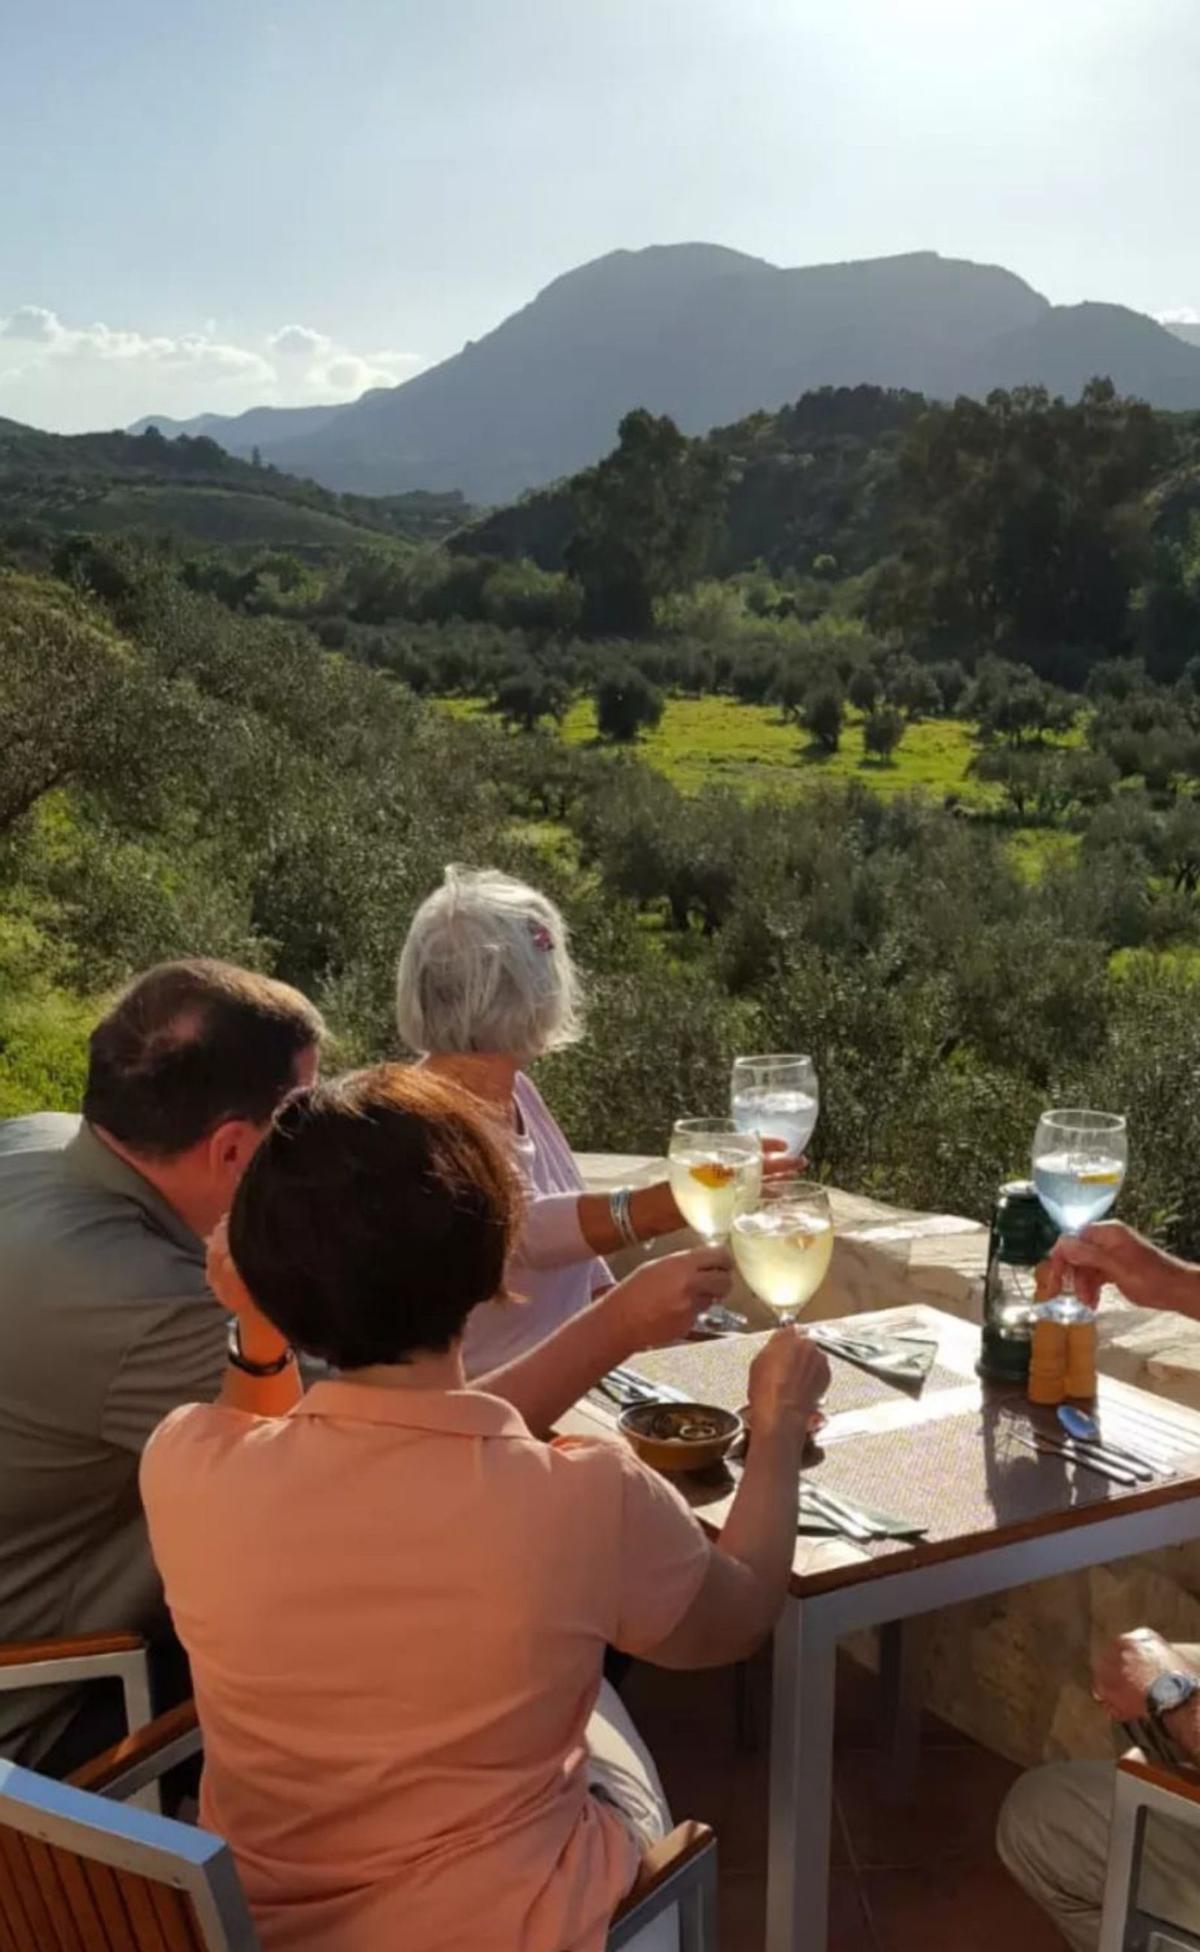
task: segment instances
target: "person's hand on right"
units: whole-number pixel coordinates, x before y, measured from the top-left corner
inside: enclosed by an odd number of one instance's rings
[[[803,1175],[808,1169],[807,1155],[790,1153],[785,1140],[768,1137],[761,1140],[763,1158],[762,1169],[764,1182]]]
[[[830,1382],[830,1365],[819,1346],[795,1327],[785,1326],[776,1330],[754,1359],[749,1372],[748,1409],[750,1426],[755,1436],[792,1424],[805,1434]]]
[[[1087,1228],[1078,1235],[1062,1235],[1037,1271],[1036,1292],[1039,1299],[1048,1299],[1068,1287],[1088,1306],[1096,1307],[1102,1285],[1112,1284],[1135,1305],[1179,1310],[1200,1316],[1200,1270],[1170,1256],[1121,1222],[1104,1221]]]
[[[1121,1635],[1094,1650],[1092,1668],[1093,1696],[1118,1722],[1136,1722],[1148,1714],[1148,1692],[1155,1680],[1166,1674],[1189,1670],[1189,1662],[1153,1629],[1143,1627]]]

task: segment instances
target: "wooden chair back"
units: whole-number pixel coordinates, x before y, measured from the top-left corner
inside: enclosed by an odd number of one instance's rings
[[[40,1776],[9,1763],[0,1763],[0,1952],[261,1952],[228,1847],[202,1831]]]
[[[0,1952],[261,1952],[231,1853],[219,1837],[121,1802],[199,1747],[200,1735],[194,1704],[186,1703],[137,1731],[80,1770],[71,1783],[60,1783],[0,1761]],[[686,1821],[647,1853],[633,1888],[614,1915],[607,1941],[608,1952],[635,1952],[638,1937],[668,1908],[678,1911],[680,1952],[716,1952],[716,1842],[707,1825]]]

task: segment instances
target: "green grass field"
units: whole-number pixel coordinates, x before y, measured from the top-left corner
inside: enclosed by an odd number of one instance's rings
[[[957,720],[923,720],[908,727],[892,763],[883,764],[863,754],[861,717],[850,713],[839,751],[831,756],[814,751],[804,730],[784,720],[776,707],[744,705],[723,696],[669,698],[660,726],[638,742],[637,751],[686,793],[717,782],[747,793],[802,794],[818,781],[859,779],[884,795],[918,789],[941,796],[952,792],[977,805],[996,802],[995,789],[971,781],[966,772],[974,752],[970,726]],[[573,744],[588,744],[596,738],[594,707],[588,698],[575,702],[563,725],[564,736]]]
[[[801,795],[821,781],[859,780],[886,796],[918,789],[941,798],[951,793],[973,806],[999,806],[999,791],[970,777],[968,769],[975,750],[970,724],[957,720],[925,720],[909,725],[894,759],[885,765],[863,753],[861,715],[850,713],[838,752],[829,756],[814,750],[804,730],[784,720],[776,707],[745,705],[723,696],[669,698],[661,722],[653,732],[640,738],[633,749],[684,792],[695,792],[707,785],[725,784],[745,794]],[[563,737],[574,746],[596,743],[595,711],[591,699],[577,698],[562,725]],[[458,717],[484,717],[488,709],[482,700],[445,699],[438,703]]]
[[[863,753],[861,714],[850,713],[837,754],[815,752],[803,729],[784,720],[776,707],[744,705],[723,696],[670,697],[658,728],[639,739],[634,750],[687,794],[711,784],[726,785],[745,795],[802,796],[820,782],[858,780],[883,795],[920,791],[941,802],[949,796],[976,810],[999,809],[1004,801],[999,789],[974,779],[969,770],[976,748],[971,724],[961,720],[931,719],[910,724],[892,761],[885,765]],[[1037,877],[1051,861],[1071,854],[1078,845],[1078,836],[1063,831],[1030,826],[1010,830],[1009,848],[1018,871],[1029,880]],[[571,744],[588,747],[597,741],[594,703],[585,698],[576,700],[562,725],[563,737]],[[456,716],[474,718],[488,715],[483,700],[446,699],[438,702]]]

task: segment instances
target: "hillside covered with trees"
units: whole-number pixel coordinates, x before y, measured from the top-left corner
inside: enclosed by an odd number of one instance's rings
[[[1194,421],[1154,414],[1098,384],[1073,407],[1034,391],[941,407],[871,389],[815,395],[697,442],[644,411],[628,415],[613,453],[557,491],[460,530],[451,547],[402,537],[388,513],[297,488],[294,503],[354,528],[345,547],[204,546],[138,514],[116,530],[66,518],[61,454],[21,486],[0,467],[0,1114],[73,1099],[90,1015],[108,988],[157,956],[201,950],[262,963],[310,990],[330,1016],[346,1060],[388,1052],[393,959],[413,907],[452,858],[504,865],[545,883],[570,913],[592,992],[587,1043],[548,1062],[542,1080],[580,1145],[659,1147],[674,1115],[720,1106],[737,1049],[810,1047],[823,1074],[815,1163],[834,1180],[907,1203],[985,1213],[998,1180],[1024,1167],[1036,1114],[1047,1099],[1120,1104],[1129,1109],[1134,1160],[1122,1210],[1185,1250],[1200,1251],[1197,968],[1200,933],[1200,494]],[[639,738],[680,700],[715,698],[791,743],[790,792],[742,794],[713,782],[686,795],[640,756]],[[944,726],[962,745],[971,791],[881,793],[925,728]],[[190,459],[144,438],[131,444],[156,483]],[[98,495],[130,465],[121,447],[78,468]],[[595,732],[573,745],[556,728],[584,698]],[[248,498],[263,470],[230,462]],[[821,783],[852,747],[847,781]]]

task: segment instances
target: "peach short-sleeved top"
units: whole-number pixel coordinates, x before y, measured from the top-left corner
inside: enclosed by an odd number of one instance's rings
[[[598,1691],[605,1643],[647,1654],[678,1624],[700,1588],[710,1547],[683,1500],[615,1441],[536,1441],[511,1405],[482,1391],[431,1392],[319,1382],[287,1418],[259,1419],[213,1405],[187,1405],[162,1423],[143,1455],[142,1486],[151,1538],[179,1635],[189,1654],[206,1748],[201,1821],[230,1841],[267,1952],[600,1952],[609,1915],[636,1875],[637,1846],[617,1811],[588,1795],[583,1734]]]

